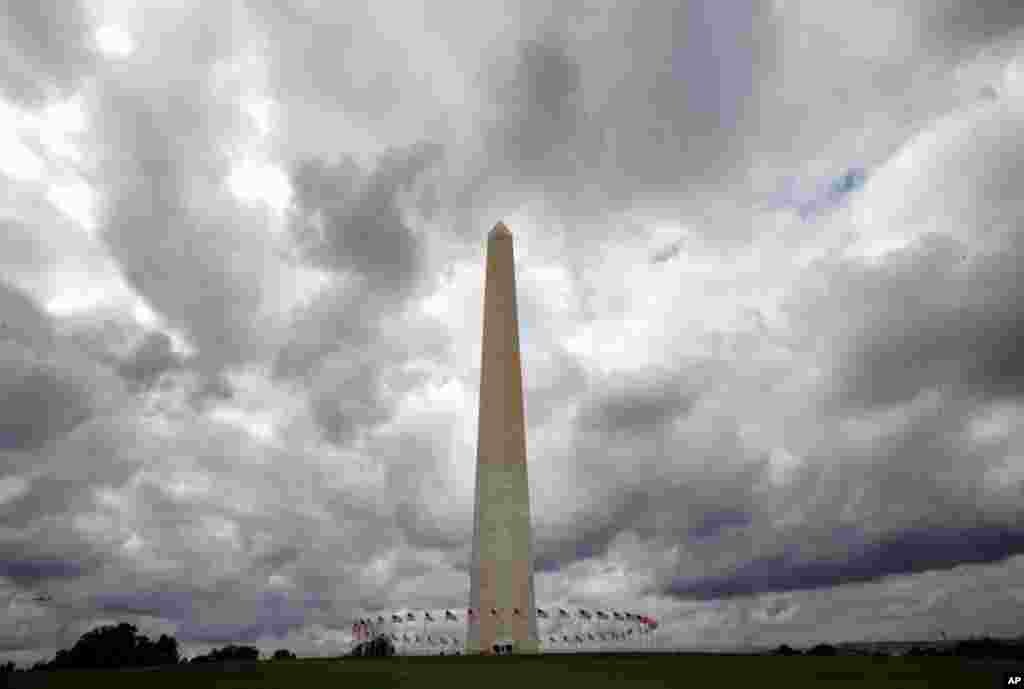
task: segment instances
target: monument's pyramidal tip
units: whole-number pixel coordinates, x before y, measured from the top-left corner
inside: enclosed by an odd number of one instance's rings
[[[489,234],[490,237],[511,237],[512,235],[511,231],[508,228],[502,221],[499,221],[492,229]]]

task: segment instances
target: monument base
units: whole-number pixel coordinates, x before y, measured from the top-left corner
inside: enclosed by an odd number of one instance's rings
[[[467,654],[492,656],[497,655],[531,655],[540,653],[540,643],[537,639],[528,641],[507,641],[499,642],[488,648],[472,647],[467,648]]]

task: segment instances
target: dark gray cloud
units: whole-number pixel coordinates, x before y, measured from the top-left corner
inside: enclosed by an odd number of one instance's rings
[[[89,493],[89,486],[71,479],[63,479],[58,476],[42,476],[32,480],[22,494],[0,505],[0,514],[9,528],[28,528],[37,520],[54,513],[71,513],[82,510],[88,510],[92,505],[92,497]]]
[[[26,451],[37,450],[54,437],[69,431],[89,417],[91,413],[89,393],[76,381],[48,364],[20,357],[14,361],[4,356],[2,395],[3,403],[1,411],[3,420],[0,424],[0,449]]]
[[[676,242],[673,242],[662,248],[652,254],[650,260],[652,264],[664,263],[679,255],[682,250],[682,244],[681,240]]]
[[[619,381],[615,386],[584,405],[577,417],[577,425],[583,429],[614,435],[625,432],[643,432],[658,428],[689,412],[699,395],[699,390],[683,376],[663,376],[653,372],[647,372],[647,379]]]
[[[304,255],[317,265],[337,271],[352,271],[366,280],[370,290],[402,292],[419,277],[422,257],[421,239],[404,223],[397,201],[397,194],[412,185],[418,175],[440,157],[441,147],[434,145],[420,145],[404,151],[393,151],[380,157],[373,171],[366,175],[351,158],[333,166],[317,160],[304,161],[297,165],[292,176],[294,191],[294,231]]]
[[[234,49],[231,17],[214,10],[204,10],[184,21],[170,12],[165,21],[177,25],[178,39],[158,49],[142,44],[143,53],[126,62],[110,65],[96,80],[88,95],[89,113],[96,126],[91,135],[99,166],[97,185],[102,201],[101,235],[128,282],[174,326],[182,328],[198,345],[201,365],[210,370],[248,358],[265,346],[265,336],[258,332],[267,297],[282,287],[278,281],[283,269],[267,228],[268,219],[262,211],[241,207],[227,191],[230,141],[244,132],[244,116],[228,88],[218,83],[217,61],[225,59]]]
[[[1018,345],[1022,336],[1020,275],[1021,245],[1016,239],[1002,244],[990,253],[969,260],[966,245],[943,235],[929,235],[902,251],[891,255],[875,267],[848,263],[827,267],[829,296],[812,305],[812,309],[840,309],[849,316],[832,338],[834,387],[831,400],[842,407],[868,408],[909,402],[924,389],[951,384],[983,399],[1015,398],[1021,396],[1024,368]]]
[[[952,39],[957,46],[969,46],[990,41],[1010,33],[1017,27],[1024,25],[1024,8],[1011,0],[988,0],[984,2],[967,5],[949,0],[935,4],[935,8],[922,4],[933,12],[922,13],[924,24],[922,34],[936,42]]]
[[[100,594],[93,597],[92,603],[97,609],[107,613],[144,615],[158,617],[171,620],[185,619],[192,607],[193,601],[190,593],[161,591],[150,591],[139,593],[118,593]]]
[[[367,350],[379,332],[378,321],[381,315],[381,305],[357,285],[352,288],[341,286],[324,290],[305,307],[294,313],[288,339],[275,355],[273,370],[275,376],[286,378],[300,378],[316,371],[324,358],[337,351],[356,353]]]
[[[566,154],[577,133],[577,126],[582,116],[581,67],[569,53],[565,38],[556,33],[551,33],[541,38],[520,43],[517,59],[509,76],[495,75],[494,99],[503,112],[499,128],[492,132],[497,148],[494,154],[496,159],[526,177],[534,174],[557,178],[568,174],[575,163]]]
[[[442,154],[440,146],[425,144],[379,156],[373,171],[365,172],[350,158],[332,166],[320,160],[306,160],[296,165],[292,177],[295,194],[290,223],[302,258],[342,277],[294,314],[290,337],[275,357],[274,373],[285,378],[310,377],[310,407],[315,421],[330,441],[343,446],[353,439],[357,429],[384,421],[391,413],[382,388],[387,370],[396,368],[413,352],[404,346],[371,346],[382,337],[381,322],[401,311],[423,281],[424,241],[404,221],[398,198]]]
[[[374,365],[350,361],[347,354],[340,354],[326,360],[320,369],[310,397],[310,405],[314,420],[323,431],[327,439],[336,444],[347,445],[353,438],[357,430],[383,421],[390,416],[390,410],[384,398],[380,371]]]
[[[6,346],[16,345],[36,351],[45,352],[53,347],[55,335],[54,327],[50,319],[39,307],[32,298],[21,290],[5,282],[0,282],[0,341]]]
[[[94,56],[91,46],[92,37],[87,16],[79,1],[65,2],[45,0],[41,2],[25,3],[16,2],[6,3],[0,13],[0,41],[3,53],[0,70],[0,90],[6,98],[30,105],[37,105],[69,95],[80,79],[91,70]]]
[[[725,529],[734,528],[743,528],[751,522],[751,515],[742,511],[732,510],[722,510],[705,514],[699,524],[690,531],[690,537],[699,540],[713,538]]]
[[[7,577],[19,583],[24,583],[28,582],[35,583],[55,578],[67,578],[79,576],[83,571],[82,567],[77,563],[53,559],[54,560],[20,560],[0,562],[0,575]]]
[[[55,357],[56,336],[49,318],[23,293],[0,283],[0,304],[3,314],[0,329],[0,450],[32,451],[40,448],[52,439],[70,430],[90,416],[93,412],[91,391],[87,387],[87,379],[66,362]]]
[[[992,526],[969,529],[918,529],[856,546],[841,560],[802,561],[796,553],[757,559],[742,566],[725,576],[674,582],[666,592],[681,598],[705,600],[816,588],[826,588],[846,583],[875,580],[885,576],[948,568],[964,564],[999,562],[1024,551],[1024,534],[1019,529]]]
[[[118,373],[125,379],[143,387],[151,386],[165,371],[181,368],[184,361],[183,357],[174,351],[171,339],[166,333],[154,332],[147,335],[131,353],[127,359],[118,365]]]

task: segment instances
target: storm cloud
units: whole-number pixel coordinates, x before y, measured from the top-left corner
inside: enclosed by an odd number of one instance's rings
[[[45,2],[2,9],[0,27],[0,480],[0,647],[20,664],[35,662],[100,622],[129,621],[148,634],[174,633],[190,656],[232,641],[334,656],[352,639],[347,620],[403,609],[464,608],[469,585],[486,230],[504,219],[515,240],[538,606],[630,609],[657,616],[668,644],[704,648],[865,638],[1016,633],[1022,611],[1022,432],[1020,175],[1024,90],[1024,10],[1011,1],[830,4],[811,2],[564,3],[553,9],[489,0],[454,9],[416,1],[330,6],[252,0],[170,7]]]

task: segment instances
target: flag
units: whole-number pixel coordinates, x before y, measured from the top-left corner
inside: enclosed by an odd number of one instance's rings
[[[559,608],[559,615],[562,617],[569,617],[570,613],[566,610],[561,608]]]
[[[425,620],[432,622],[434,619],[429,611],[425,611],[424,614]]]
[[[445,618],[446,620],[457,621],[457,616],[451,611],[446,609],[445,614]]]
[[[537,609],[537,613],[538,617],[545,619],[549,618],[549,614],[547,612],[542,609]]]

